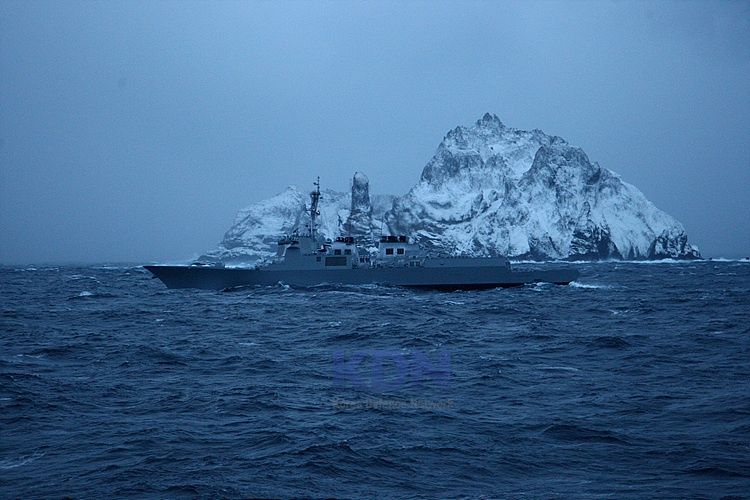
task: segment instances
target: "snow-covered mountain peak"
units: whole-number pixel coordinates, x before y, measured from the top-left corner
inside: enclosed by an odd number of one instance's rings
[[[448,132],[439,146],[432,161],[425,166],[421,180],[436,184],[440,184],[461,174],[466,169],[476,170],[488,167],[493,169],[502,164],[508,171],[504,174],[517,179],[531,167],[535,154],[541,146],[560,143],[567,144],[562,138],[545,135],[541,130],[523,131],[505,126],[497,116],[487,113],[471,127],[460,126]],[[437,166],[444,166],[448,170],[440,171]]]
[[[556,136],[550,136],[539,130],[524,131],[507,127],[494,115],[487,114],[470,127],[458,127],[449,132],[423,170],[420,180],[405,196],[396,200],[386,219],[392,234],[415,234],[423,244],[453,253],[473,255],[502,255],[536,259],[583,258],[623,258],[630,259],[699,257],[697,249],[688,245],[684,230],[678,222],[652,205],[638,189],[622,181],[618,175],[591,162],[583,150]]]

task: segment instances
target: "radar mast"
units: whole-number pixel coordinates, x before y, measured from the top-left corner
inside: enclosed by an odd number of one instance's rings
[[[318,204],[321,197],[319,175],[315,183],[314,181],[315,190],[310,193],[311,199],[311,203],[310,216],[311,220],[310,233],[313,240],[317,239],[316,238],[316,217],[321,214],[318,209]]]

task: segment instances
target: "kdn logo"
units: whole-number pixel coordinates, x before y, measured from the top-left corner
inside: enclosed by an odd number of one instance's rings
[[[410,354],[387,350],[360,350],[355,352],[347,359],[344,351],[333,351],[333,384],[335,388],[344,388],[348,382],[354,387],[361,390],[386,391],[401,389],[405,387],[418,390],[422,389],[423,377],[427,377],[434,382],[436,386],[443,390],[448,390],[450,386],[450,351],[439,351],[439,361],[437,367],[422,351],[414,350]],[[366,371],[369,365],[369,385],[367,382]]]

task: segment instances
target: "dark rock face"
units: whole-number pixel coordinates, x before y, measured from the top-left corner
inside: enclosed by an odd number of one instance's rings
[[[652,243],[649,248],[648,255],[648,259],[652,260],[656,260],[668,258],[673,259],[700,259],[701,255],[696,247],[692,246],[687,243],[687,236],[684,231],[678,231],[674,230],[664,230]]]
[[[575,227],[573,233],[573,237],[570,247],[570,253],[567,258],[570,260],[593,260],[622,259],[622,256],[611,239],[609,228],[599,226],[591,220],[590,212],[590,208],[586,202],[584,216]]]

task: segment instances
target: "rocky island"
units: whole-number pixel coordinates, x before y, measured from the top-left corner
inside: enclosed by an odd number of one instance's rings
[[[374,242],[382,235],[408,235],[424,248],[441,254],[490,257],[501,256],[519,260],[597,260],[608,259],[641,260],[701,258],[698,249],[689,243],[684,228],[678,221],[655,206],[634,186],[623,181],[617,174],[590,161],[584,151],[559,137],[547,135],[540,130],[524,131],[505,126],[497,117],[488,113],[471,127],[460,126],[448,132],[412,189],[403,196],[370,194],[368,178],[362,173],[354,173],[350,192],[324,191],[320,202],[319,233],[329,238],[343,235]],[[295,187],[289,187],[278,195],[240,210],[217,249],[206,254],[201,259],[229,262],[248,262],[274,254],[278,237],[304,227],[308,193]]]

